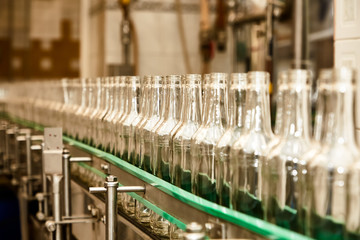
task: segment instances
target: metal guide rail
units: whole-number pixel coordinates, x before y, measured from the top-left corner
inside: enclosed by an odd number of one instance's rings
[[[238,212],[211,202],[196,196],[142,170],[115,156],[65,136],[62,137],[65,145],[73,157],[82,156],[91,156],[92,162],[77,162],[72,164],[71,169],[71,180],[76,182],[81,189],[88,194],[88,188],[102,186],[107,175],[112,175],[116,176],[120,186],[144,186],[145,192],[138,193],[132,192],[127,194],[179,228],[185,230],[187,223],[196,222],[205,226],[210,238],[224,239],[226,238],[233,239],[237,238],[254,239],[311,239],[302,235],[276,226],[259,219]],[[23,126],[34,129],[39,131],[43,131],[43,126],[17,118],[7,117],[12,121]],[[105,202],[104,193],[96,193],[95,196],[102,201]],[[128,216],[122,216],[124,217],[134,223]]]

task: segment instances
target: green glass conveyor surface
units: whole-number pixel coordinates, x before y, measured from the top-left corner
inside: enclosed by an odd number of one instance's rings
[[[63,140],[69,144],[98,157],[103,159],[127,172],[148,183],[151,184],[162,191],[191,206],[214,216],[227,221],[270,239],[312,239],[305,236],[279,227],[273,224],[267,222],[244,214],[219,205],[196,196],[144,171],[139,168],[132,165],[113,155],[100,150],[68,137],[63,136]],[[158,207],[134,193],[130,193],[130,195],[166,219],[175,224],[182,229],[185,229],[185,224],[163,211]],[[38,124],[17,118],[10,117],[10,120],[27,127],[42,131],[44,127]],[[99,174],[101,172],[96,169],[90,169]],[[83,162],[82,166],[86,166]]]

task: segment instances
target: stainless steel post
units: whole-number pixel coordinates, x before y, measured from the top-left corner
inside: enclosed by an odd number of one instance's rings
[[[145,192],[145,187],[141,186],[128,186],[118,187],[117,176],[110,175],[106,178],[106,182],[104,183],[104,187],[90,187],[89,190],[90,193],[106,193],[106,216],[105,220],[106,228],[106,240],[113,240],[117,239],[117,192]]]
[[[64,217],[70,217],[71,215],[71,193],[70,164],[70,153],[68,149],[63,149],[63,162],[64,182]],[[65,239],[70,240],[71,236],[71,226],[72,225],[68,224],[65,227]]]
[[[53,174],[52,177],[52,182],[53,202],[53,211],[54,221],[57,222],[61,222],[62,218],[61,215],[62,211],[61,204],[61,181],[63,177],[62,175],[58,174]],[[60,224],[56,224],[55,237],[56,240],[62,240],[62,227]]]
[[[43,208],[42,208],[45,219],[46,218],[49,216],[48,195],[47,197],[48,190],[48,186],[47,179],[44,166],[45,166],[45,161],[44,154],[42,154],[42,188],[42,192],[44,196],[43,201]],[[42,147],[44,150],[44,143],[42,143]]]
[[[106,201],[107,205],[106,210],[106,222],[107,226],[106,233],[106,239],[109,240],[115,240],[117,235],[117,190],[118,184],[117,177],[111,175],[106,178],[105,187],[106,189],[107,187],[107,197]]]
[[[27,133],[25,137],[26,145],[26,162],[27,170],[26,168],[27,174],[27,193],[28,197],[31,197],[33,195],[32,180],[32,170],[31,153],[31,137],[30,133]]]

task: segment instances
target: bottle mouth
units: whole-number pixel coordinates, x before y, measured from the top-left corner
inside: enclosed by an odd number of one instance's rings
[[[166,79],[166,84],[173,85],[181,85],[181,81],[182,77],[181,75],[167,75],[165,79]]]
[[[164,81],[164,77],[163,76],[155,75],[157,76],[152,76],[151,78],[151,82],[154,88],[155,87],[161,87],[163,85]]]
[[[140,84],[140,77],[138,76],[130,76],[126,79],[128,79],[129,85],[135,86]]]
[[[197,85],[201,83],[201,75],[199,74],[187,74],[185,77],[185,84],[189,85],[193,85],[193,84]]]
[[[327,69],[323,69],[320,71],[319,78],[319,85],[318,89],[321,90],[335,91],[339,91],[343,92],[349,90],[354,87],[356,79],[355,76],[356,76],[356,72],[354,69],[346,67],[340,67],[342,68]]]
[[[225,85],[226,87],[228,80],[228,74],[226,73],[211,73],[210,76],[210,84],[213,85]]]
[[[237,86],[245,88],[247,84],[247,74],[245,73],[232,73],[230,77],[231,81],[230,79],[230,84],[231,88],[233,86]]]
[[[287,76],[288,74],[286,81],[282,82],[282,84],[287,84],[289,88],[302,89],[302,88],[310,86],[311,81],[312,77],[312,72],[308,70],[300,69],[291,69],[287,71]]]
[[[247,73],[247,75],[248,83],[252,85],[253,86],[262,86],[264,85],[269,86],[269,84],[270,76],[268,72],[262,71],[251,71]]]

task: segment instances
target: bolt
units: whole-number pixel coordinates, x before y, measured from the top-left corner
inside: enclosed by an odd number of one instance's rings
[[[66,154],[70,154],[70,151],[66,148],[63,149],[63,154],[65,155]]]
[[[192,222],[186,226],[186,232],[193,233],[197,233],[202,231],[203,229],[202,225],[198,224],[200,223],[194,222]]]
[[[46,227],[49,232],[54,232],[56,230],[56,226],[54,225],[56,225],[54,221],[47,221],[45,224]]]
[[[106,181],[109,182],[117,182],[117,177],[113,175],[110,175],[106,177]]]

